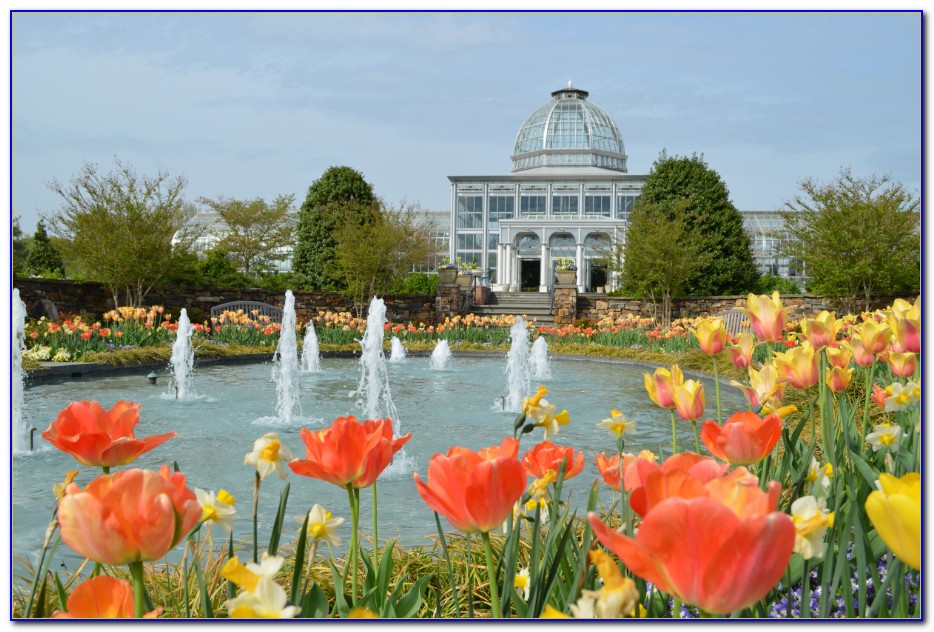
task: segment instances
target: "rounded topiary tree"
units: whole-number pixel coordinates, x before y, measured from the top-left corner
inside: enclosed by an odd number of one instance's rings
[[[709,167],[701,157],[695,154],[690,157],[669,156],[662,150],[643,186],[640,200],[647,203],[666,204],[684,201],[683,216],[687,235],[708,256],[706,260],[685,284],[686,294],[693,295],[743,294],[755,290],[759,275],[750,246],[749,237],[744,228],[742,216],[730,200],[728,189],[718,173]]]
[[[372,187],[358,171],[346,166],[331,167],[310,186],[305,200],[300,209],[293,258],[292,268],[304,284],[314,290],[327,290],[340,289],[341,284],[334,271],[333,264],[337,242],[333,234],[336,228],[347,223],[365,223],[370,216],[373,205],[378,203]]]
[[[41,219],[37,224],[37,228],[35,233],[24,265],[28,273],[35,276],[46,275],[64,276],[64,264],[60,253],[52,243],[47,233],[44,223]]]

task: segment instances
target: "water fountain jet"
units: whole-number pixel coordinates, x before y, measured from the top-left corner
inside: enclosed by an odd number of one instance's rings
[[[306,332],[303,341],[301,364],[302,370],[309,372],[318,372],[321,370],[320,363],[320,353],[318,341],[314,326],[313,319],[309,319],[306,324]]]
[[[522,399],[531,395],[531,375],[529,359],[529,336],[527,324],[521,316],[517,316],[516,321],[510,329],[511,344],[507,356],[506,369],[508,394],[502,404],[504,411],[517,413],[521,411]]]
[[[395,335],[391,339],[391,352],[389,360],[393,362],[400,362],[404,360],[406,356],[406,350],[399,339]]]
[[[537,380],[546,380],[551,378],[551,370],[550,361],[548,357],[548,345],[544,337],[539,337],[532,345],[530,359],[532,377]]]
[[[23,413],[24,405],[24,390],[25,386],[24,373],[22,366],[22,355],[25,348],[25,322],[27,313],[25,305],[20,297],[19,289],[13,288],[13,328],[14,334],[12,347],[13,409],[13,454],[25,452],[31,449],[27,436]]]
[[[168,396],[176,399],[183,400],[189,397],[191,386],[191,379],[194,362],[194,352],[191,339],[192,333],[191,324],[186,309],[182,308],[179,315],[175,341],[172,347],[171,364],[173,377],[169,384]]]
[[[442,371],[447,369],[450,363],[451,353],[448,341],[443,339],[438,341],[431,355],[429,365],[434,370]]]
[[[296,334],[296,317],[294,303],[294,296],[291,290],[287,290],[285,294],[285,301],[272,375],[272,379],[276,382],[277,399],[276,416],[279,423],[290,426],[296,408],[300,408],[299,395],[300,390],[299,369]]]

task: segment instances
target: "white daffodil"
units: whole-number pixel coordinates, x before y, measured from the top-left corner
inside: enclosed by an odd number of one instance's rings
[[[291,453],[287,446],[281,444],[277,433],[272,432],[266,434],[255,441],[252,452],[246,454],[244,458],[244,464],[254,465],[262,481],[275,470],[281,479],[285,479],[288,475],[285,465],[292,457]]]
[[[517,594],[521,595],[524,601],[529,599],[530,585],[529,568],[525,567],[514,577],[514,584]]]
[[[270,577],[263,577],[256,585],[253,591],[244,591],[236,597],[225,602],[230,618],[294,618],[302,611],[299,607],[287,605],[288,601],[285,590]]]
[[[805,560],[823,556],[824,551],[824,536],[828,527],[833,525],[833,513],[827,511],[824,499],[811,496],[804,496],[794,501],[791,507],[791,518],[796,530],[794,551],[800,554]]]
[[[909,380],[904,385],[898,382],[894,382],[885,388],[887,396],[885,400],[885,412],[891,412],[904,410],[920,400],[920,386],[913,381]]]
[[[330,545],[338,547],[341,543],[341,539],[336,533],[336,529],[345,522],[345,518],[334,518],[330,512],[326,510],[319,504],[315,504],[308,515],[308,521],[307,532],[309,537],[318,541],[324,541]]]
[[[213,491],[209,492],[195,487],[195,493],[198,502],[201,506],[203,511],[201,522],[209,525],[215,523],[221,526],[229,535],[233,529],[233,520],[236,513],[234,497],[225,490],[221,489],[216,495]]]
[[[900,426],[883,423],[874,426],[873,432],[866,435],[866,440],[875,452],[885,447],[890,448],[893,452],[898,449],[902,435],[902,430]]]
[[[635,428],[636,422],[630,420],[622,413],[614,409],[611,412],[611,417],[598,422],[597,427],[608,431],[610,435],[620,438],[629,430]]]

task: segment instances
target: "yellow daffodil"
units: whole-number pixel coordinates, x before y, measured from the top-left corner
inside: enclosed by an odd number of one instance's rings
[[[812,483],[811,490],[811,494],[825,497],[829,494],[831,479],[833,476],[833,469],[832,464],[828,462],[823,468],[816,458],[812,457],[808,473],[805,479],[807,482]]]
[[[614,409],[611,412],[611,417],[603,420],[597,424],[597,427],[606,430],[611,434],[619,438],[624,435],[627,430],[635,428],[636,422],[630,420],[622,413]]]
[[[541,613],[540,618],[572,618],[571,616],[563,613],[559,611],[549,604],[547,604]]]
[[[822,557],[824,550],[824,536],[828,527],[833,527],[833,513],[827,511],[824,498],[817,498],[813,496],[806,496],[796,499],[791,507],[791,518],[796,530],[794,551],[798,553],[807,560],[817,557]]]
[[[233,520],[236,513],[234,497],[222,489],[216,494],[212,491],[208,492],[199,488],[195,488],[196,497],[203,510],[201,522],[208,525],[219,524],[229,535],[233,529]]]
[[[284,480],[287,476],[286,462],[291,460],[292,456],[288,447],[281,444],[277,433],[270,432],[254,441],[253,450],[245,455],[244,464],[254,465],[262,481],[274,471]]]
[[[596,566],[603,581],[603,587],[598,591],[582,590],[582,595],[594,598],[593,612],[596,618],[619,618],[633,615],[639,600],[639,592],[633,580],[623,576],[613,558],[605,552],[595,548],[589,554],[591,562]]]
[[[348,614],[347,618],[379,618],[378,615],[373,612],[367,608],[362,606],[358,606],[350,610]]]
[[[880,489],[869,494],[865,504],[867,515],[881,538],[896,557],[916,570],[920,570],[921,556],[921,481],[919,473],[910,473],[898,478],[882,473],[877,484]]]

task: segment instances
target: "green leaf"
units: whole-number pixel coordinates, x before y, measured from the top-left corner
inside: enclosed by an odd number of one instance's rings
[[[346,618],[350,610],[350,606],[348,605],[344,591],[344,587],[346,584],[346,574],[349,570],[349,566],[342,575],[333,562],[329,561],[335,590],[335,609],[341,618]]]
[[[60,608],[62,611],[66,611],[67,601],[67,597],[63,586],[56,571],[53,575],[56,590]]]
[[[856,468],[865,480],[871,489],[876,489],[875,483],[879,476],[863,458],[851,450],[850,453],[851,459]],[[856,490],[851,490],[855,493]]]
[[[302,577],[305,564],[305,553],[307,538],[307,530],[309,518],[309,514],[306,513],[296,546],[294,561],[294,566],[289,601],[293,604],[301,604],[303,601],[301,594]]]
[[[326,595],[316,582],[314,583],[307,593],[303,597],[301,605],[301,618],[327,618],[329,614],[329,603]]]
[[[47,618],[47,580],[45,576],[43,576],[38,595],[36,599],[35,607],[33,613],[34,618]]]
[[[422,603],[422,594],[426,585],[434,575],[428,574],[418,579],[409,590],[396,604],[396,616],[399,618],[411,618],[420,610]]]
[[[288,495],[291,484],[287,482],[281,493],[279,506],[272,529],[269,545],[267,549],[268,555],[273,556],[277,555],[278,547],[281,536],[281,531],[284,520]]]
[[[205,618],[214,618],[214,614],[209,594],[205,585],[200,566],[197,562],[193,564],[200,594]]]

